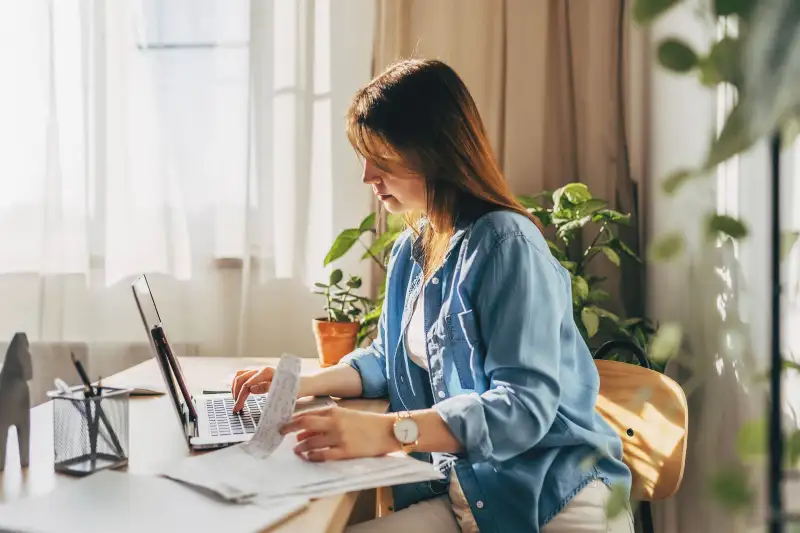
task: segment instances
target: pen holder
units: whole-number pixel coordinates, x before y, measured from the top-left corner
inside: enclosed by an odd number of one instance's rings
[[[82,476],[107,468],[118,468],[127,464],[129,452],[129,403],[130,389],[102,387],[98,395],[85,397],[82,386],[72,388],[69,393],[52,391],[48,392],[53,404],[54,467],[56,471]]]

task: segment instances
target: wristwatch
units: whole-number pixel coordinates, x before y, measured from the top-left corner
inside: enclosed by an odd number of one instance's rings
[[[408,453],[414,450],[418,444],[419,438],[419,428],[417,423],[413,419],[410,412],[409,411],[398,412],[393,427],[393,434],[400,444],[403,452]]]

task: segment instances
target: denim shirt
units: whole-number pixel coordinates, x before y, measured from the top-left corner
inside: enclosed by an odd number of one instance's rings
[[[510,211],[495,211],[458,226],[443,262],[424,285],[423,312],[429,373],[408,359],[404,334],[423,281],[421,243],[407,231],[397,241],[390,256],[385,303],[374,343],[342,359],[360,373],[364,398],[389,398],[390,412],[435,408],[464,449],[460,454],[415,453],[415,457],[433,462],[447,475],[454,467],[481,532],[540,531],[587,483],[598,478],[609,485],[620,484],[630,491],[630,472],[622,461],[622,440],[594,409],[599,387],[599,376],[590,353],[573,320],[570,275],[553,257],[539,229],[528,218]],[[395,509],[400,510],[412,504],[447,492],[447,480],[394,486]]]

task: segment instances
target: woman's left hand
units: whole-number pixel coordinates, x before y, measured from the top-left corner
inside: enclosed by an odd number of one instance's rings
[[[338,407],[332,407],[302,412],[295,415],[291,421],[280,429],[282,435],[299,431],[297,438],[298,443],[294,449],[295,453],[316,462],[383,455],[401,449],[393,434],[393,418],[388,415],[369,413]]]

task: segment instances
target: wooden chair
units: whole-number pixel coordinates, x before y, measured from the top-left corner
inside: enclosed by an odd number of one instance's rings
[[[653,526],[650,502],[669,498],[679,489],[684,470],[688,429],[688,413],[686,397],[680,386],[670,378],[652,370],[649,360],[641,349],[630,341],[608,341],[593,355],[600,375],[600,390],[596,405],[597,412],[620,434],[623,445],[623,460],[632,472],[632,500],[641,501],[641,515],[643,531],[653,533]],[[381,517],[393,512],[391,487],[377,489],[376,516]],[[641,366],[621,362],[602,360],[606,356],[621,351],[629,351],[638,358]]]
[[[619,434],[623,444],[623,460],[631,471],[633,480],[631,494],[632,501],[641,501],[641,518],[644,531],[653,533],[653,526],[650,502],[670,498],[678,489],[682,480],[685,463],[688,429],[688,410],[686,397],[680,386],[672,379],[651,369],[650,362],[642,350],[630,341],[609,341],[599,348],[594,356],[600,376],[600,391],[595,408]],[[629,351],[637,357],[641,366],[620,362],[603,360],[606,356],[619,351]]]

